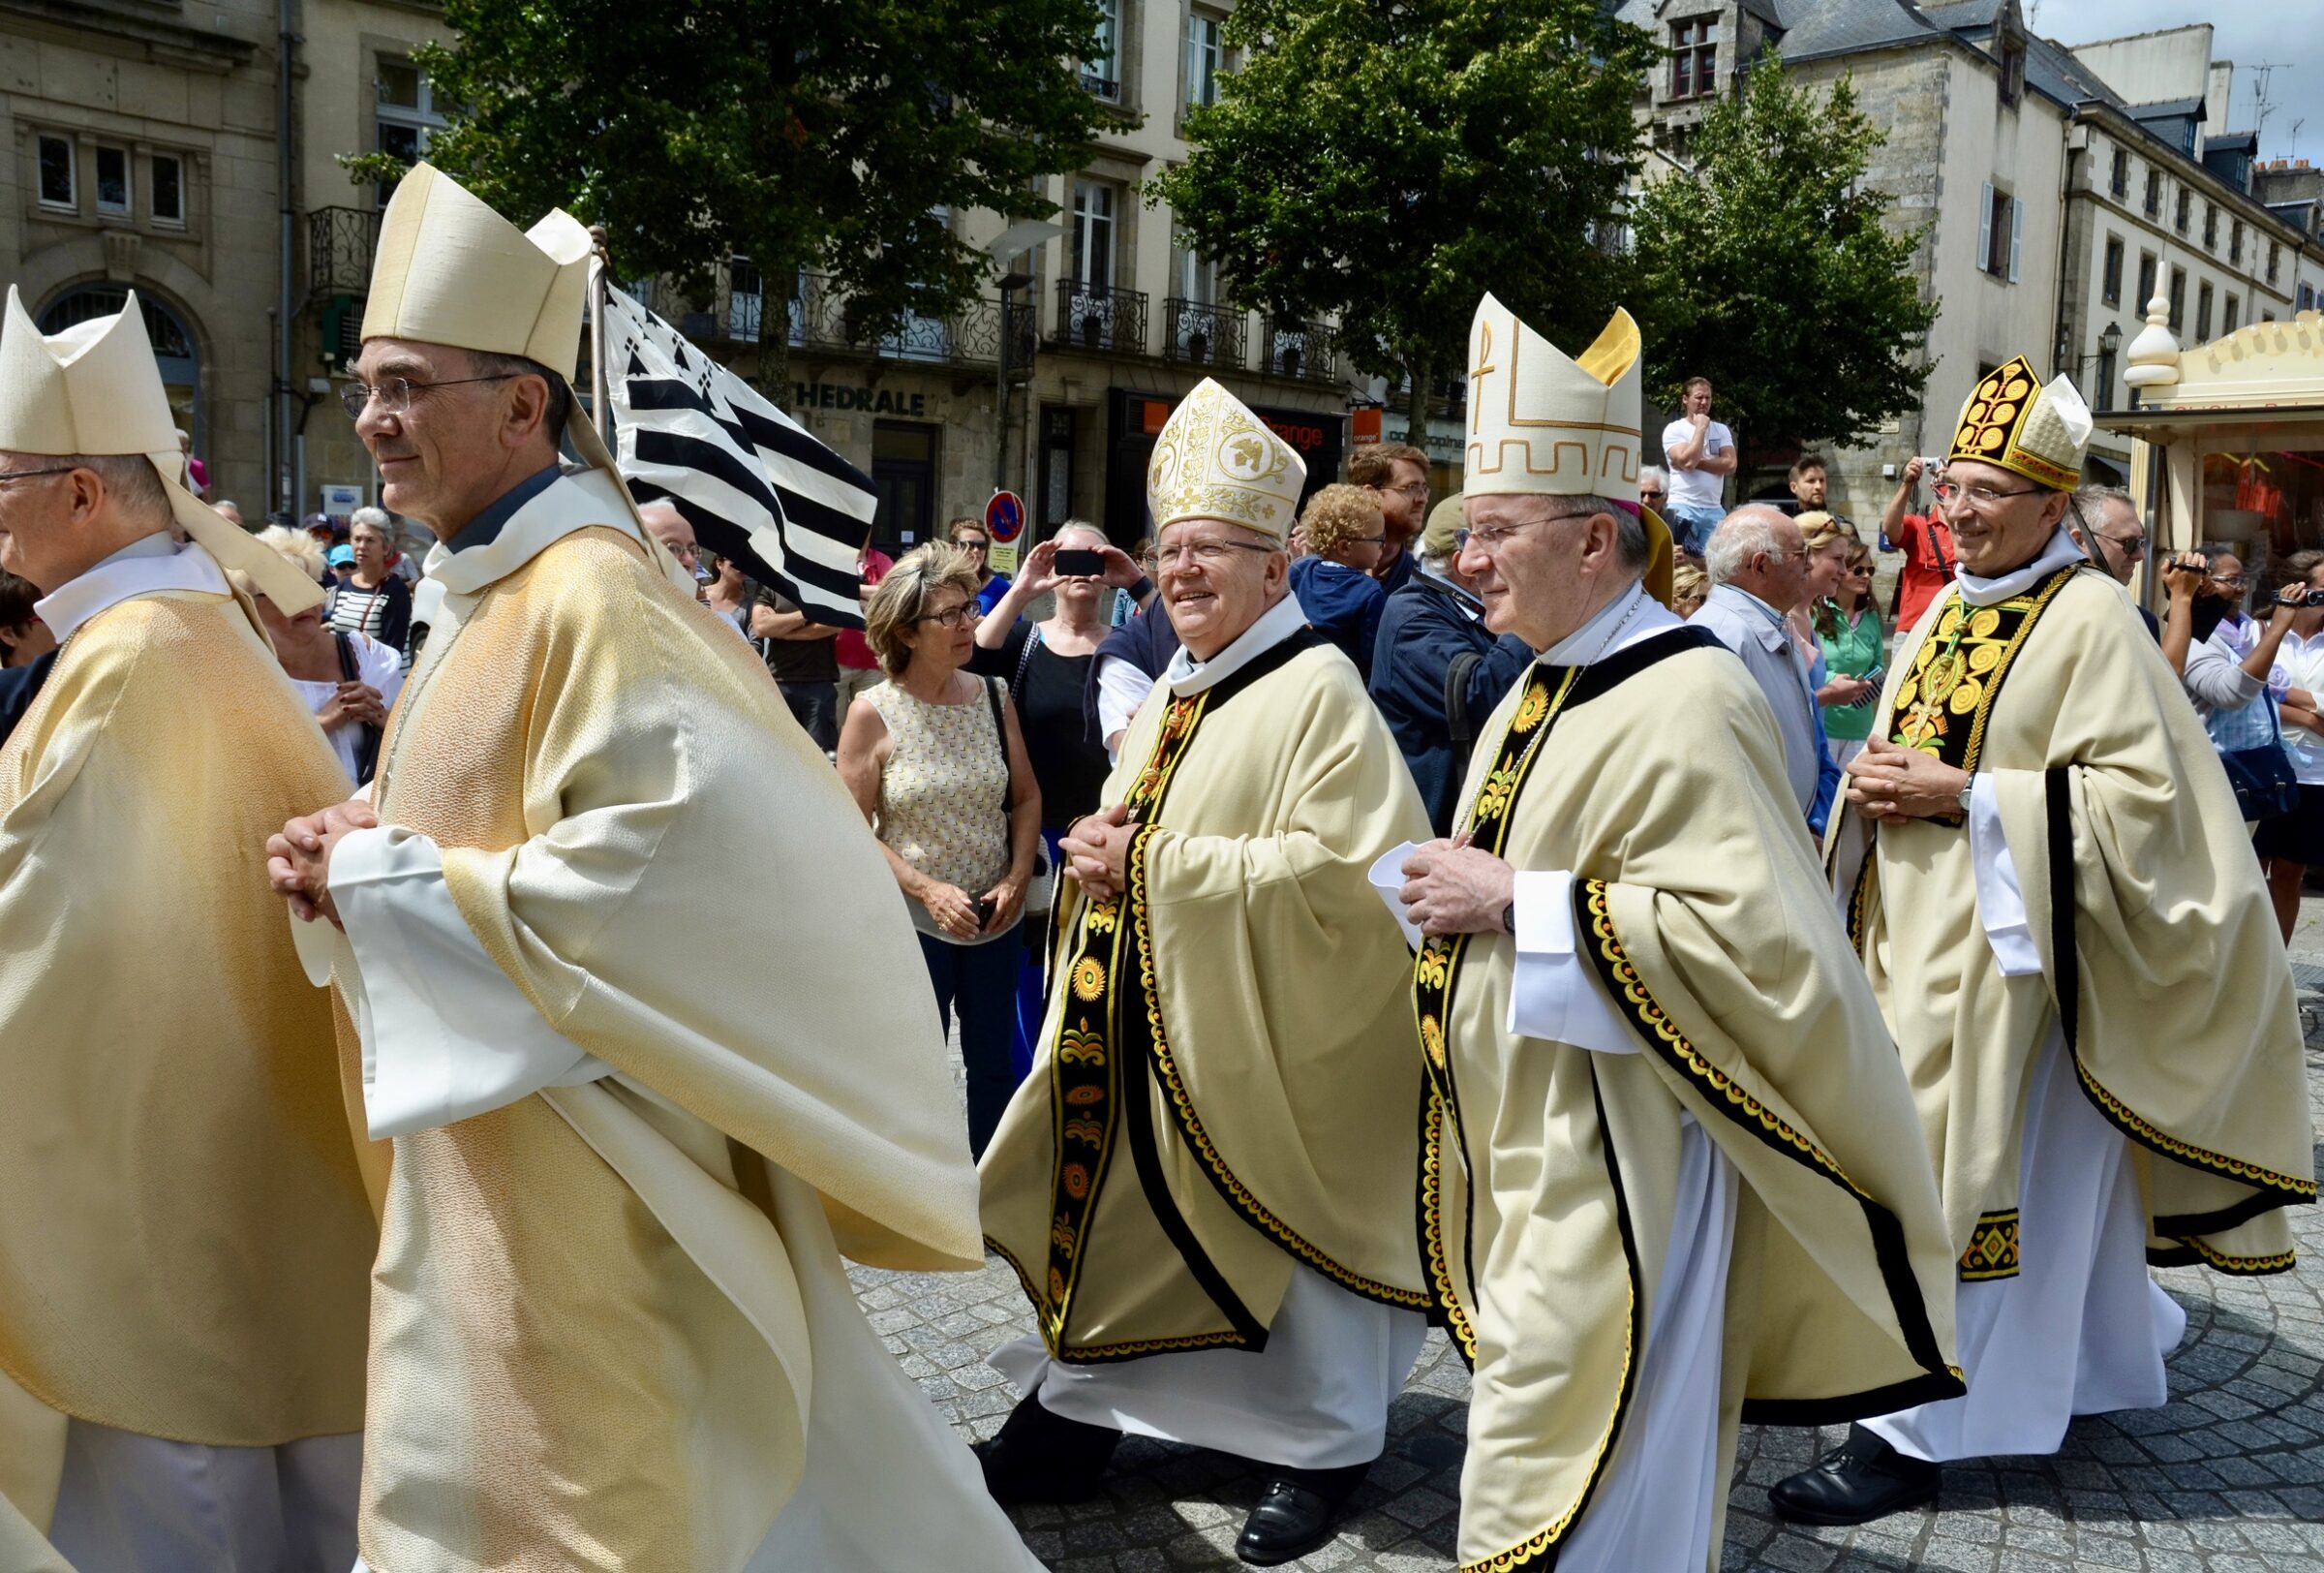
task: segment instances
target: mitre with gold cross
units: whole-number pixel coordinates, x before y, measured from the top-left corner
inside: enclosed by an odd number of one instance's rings
[[[2089,409],[2068,377],[2062,376],[2043,386],[2026,357],[2019,355],[1981,379],[1965,403],[1947,455],[1948,460],[1972,459],[1997,465],[2052,489],[2068,490],[2080,485],[2084,453],[2095,424]]]
[[[1474,317],[1470,345],[1468,401],[1470,422],[1463,491],[1469,497],[1516,494],[1594,496],[1635,504],[1638,500],[1641,415],[1639,330],[1628,312],[1618,308],[1598,340],[1577,358],[1567,356],[1488,293]]]

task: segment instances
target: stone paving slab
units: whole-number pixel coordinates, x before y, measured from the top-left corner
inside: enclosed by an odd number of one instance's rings
[[[1729,1505],[1722,1573],[1819,1573],[1940,1568],[1954,1573],[2054,1573],[2084,1568],[2154,1573],[2324,1573],[2324,1208],[2293,1211],[2302,1262],[2293,1274],[2245,1280],[2188,1268],[2156,1275],[2189,1314],[2186,1338],[2169,1361],[2171,1402],[2163,1408],[2077,1420],[2057,1456],[1950,1465],[1936,1507],[1848,1530],[1784,1525],[1770,1516],[1765,1489],[1837,1442],[1844,1430],[1743,1429]],[[1153,1573],[1240,1566],[1231,1548],[1262,1482],[1253,1466],[1217,1454],[1133,1437],[1123,1442],[1102,1497],[1074,1507],[1025,1507],[1013,1515],[1034,1556],[1060,1573]],[[1452,1569],[1469,1374],[1435,1331],[1391,1412],[1388,1444],[1336,1539],[1294,1569],[1438,1573]],[[1010,1270],[992,1257],[979,1274],[927,1276],[854,1270],[861,1301],[891,1352],[965,1438],[996,1432],[1018,1394],[984,1359],[1004,1342],[1032,1333],[1029,1311]],[[2318,1129],[2324,1129],[2324,955],[2295,958],[2309,1033],[2309,1092]],[[2324,942],[2313,899],[2300,935]]]

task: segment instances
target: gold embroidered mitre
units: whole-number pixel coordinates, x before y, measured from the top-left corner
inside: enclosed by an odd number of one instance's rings
[[[524,232],[455,181],[423,161],[402,178],[382,217],[361,337],[395,337],[533,359],[569,380],[574,376],[587,294],[592,243],[587,230],[564,210],[555,210]]]
[[[138,297],[131,292],[119,313],[76,324],[49,337],[42,334],[11,285],[0,338],[0,451],[47,456],[143,456],[158,474],[176,524],[225,569],[240,571],[288,616],[321,604],[321,589],[274,551],[193,495],[183,483],[185,466],[171,412]]]
[[[1577,358],[1569,358],[1488,293],[1476,312],[1471,334],[1468,399],[1471,419],[1463,495],[1595,495],[1636,504],[1640,452],[1640,336],[1635,321],[1619,307],[1596,342]]]
[[[2044,386],[2036,377],[2030,362],[2020,355],[1983,378],[1965,404],[1946,458],[1978,460],[2003,468],[2053,489],[2072,489],[2080,484],[2084,451],[2095,427],[2091,412],[2067,376],[2060,376]]]
[[[1155,533],[1187,518],[1213,518],[1249,528],[1282,541],[1294,524],[1306,476],[1306,465],[1285,441],[1215,381],[1207,378],[1174,410],[1158,438],[1148,471],[1147,495]]]

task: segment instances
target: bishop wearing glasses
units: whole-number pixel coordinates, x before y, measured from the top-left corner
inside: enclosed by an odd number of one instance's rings
[[[563,212],[523,232],[424,163],[402,180],[385,214],[363,329],[357,432],[381,467],[386,504],[433,530],[434,632],[390,721],[369,802],[341,803],[281,826],[270,869],[298,917],[300,947],[354,1012],[367,1129],[394,1147],[372,1297],[360,1552],[373,1573],[511,1567],[1031,1569],[1035,1564],[979,1482],[973,1460],[887,1353],[859,1310],[841,1258],[918,1271],[980,1267],[974,1187],[925,972],[870,830],[749,649],[695,601],[691,582],[642,526],[601,443],[571,402],[591,242]]]
[[[1849,921],[1913,1088],[1954,1257],[1965,1395],[1869,1420],[1817,1465],[1771,1490],[1779,1514],[1817,1524],[1857,1523],[1935,1496],[1943,1461],[2055,1452],[2073,1415],[2163,1404],[2164,1357],[2184,1332],[2185,1312],[2149,1279],[2149,1265],[2201,1265],[2238,1277],[2289,1271],[2293,1245],[2282,1208],[2315,1196],[2301,1031],[2284,949],[2233,792],[2178,681],[2113,576],[2090,566],[2064,526],[2093,417],[2067,378],[2042,384],[2022,356],[1982,378],[1962,410],[1939,495],[1959,552],[1959,573],[1900,644],[1867,751],[1850,764],[1850,800],[1877,825]]]
[[[1385,1443],[1386,1417],[1425,1331],[1411,1203],[1419,1069],[1401,994],[1411,962],[1401,931],[1368,882],[1374,862],[1428,826],[1411,776],[1351,661],[1309,629],[1289,585],[1286,551],[1305,469],[1287,444],[1216,383],[1205,380],[1170,416],[1147,476],[1162,601],[1182,645],[1129,728],[1098,811],[1069,828],[1051,1001],[1038,1053],[981,1164],[988,1239],[1019,1273],[1039,1335],[994,1356],[1026,1396],[984,1454],[988,1483],[1001,1500],[1072,1500],[1089,1496],[1125,1430],[1254,1459],[1268,1478],[1238,1547],[1245,1561],[1277,1564],[1315,1549]]]
[[[329,1002],[304,986],[278,903],[264,892],[262,842],[287,815],[352,789],[302,700],[289,687],[240,578],[287,614],[320,604],[321,588],[184,488],[182,454],[138,300],[44,338],[11,288],[0,336],[0,565],[44,590],[39,612],[63,643],[48,681],[0,751],[0,1567],[15,1573],[157,1573],[176,1568],[344,1567],[352,1559],[364,1395],[366,1279],[377,1236],[339,1074]]]
[[[1640,335],[1623,311],[1579,357],[1568,357],[1490,295],[1474,318],[1462,570],[1477,584],[1493,631],[1517,634],[1541,654],[1481,731],[1454,839],[1430,844],[1407,862],[1404,900],[1426,938],[1411,980],[1425,1083],[1419,1209],[1434,1312],[1474,1369],[1457,1557],[1469,1568],[1556,1567],[1563,1573],[1716,1570],[1739,1422],[1846,1418],[1960,1390],[1949,1367],[1950,1289],[1935,1186],[1917,1151],[1911,1096],[1804,837],[1769,711],[1749,671],[1711,633],[1681,623],[1647,587],[1667,538],[1638,502]]]

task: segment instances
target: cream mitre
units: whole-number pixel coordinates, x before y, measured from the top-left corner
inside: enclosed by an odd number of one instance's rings
[[[362,338],[390,337],[532,359],[571,383],[576,371],[594,248],[587,229],[560,208],[523,231],[449,176],[423,161],[403,176],[382,217],[361,331]],[[572,401],[565,433],[586,463],[612,475],[617,467],[577,400]]]
[[[1631,316],[1619,307],[1598,340],[1577,358],[1570,358],[1487,293],[1473,319],[1468,392],[1471,425],[1463,495],[1593,495],[1636,505],[1640,459],[1640,334]]]
[[[132,292],[117,315],[87,320],[50,336],[42,335],[11,285],[0,338],[0,450],[57,457],[143,455],[157,471],[178,527],[226,570],[242,571],[286,616],[321,604],[323,591],[271,549],[194,496],[183,484],[184,464],[170,409],[137,295]]]
[[[1158,438],[1148,470],[1147,495],[1155,534],[1186,518],[1213,518],[1239,525],[1283,542],[1295,522],[1306,476],[1305,464],[1285,441],[1215,381],[1206,378],[1173,412]]]

